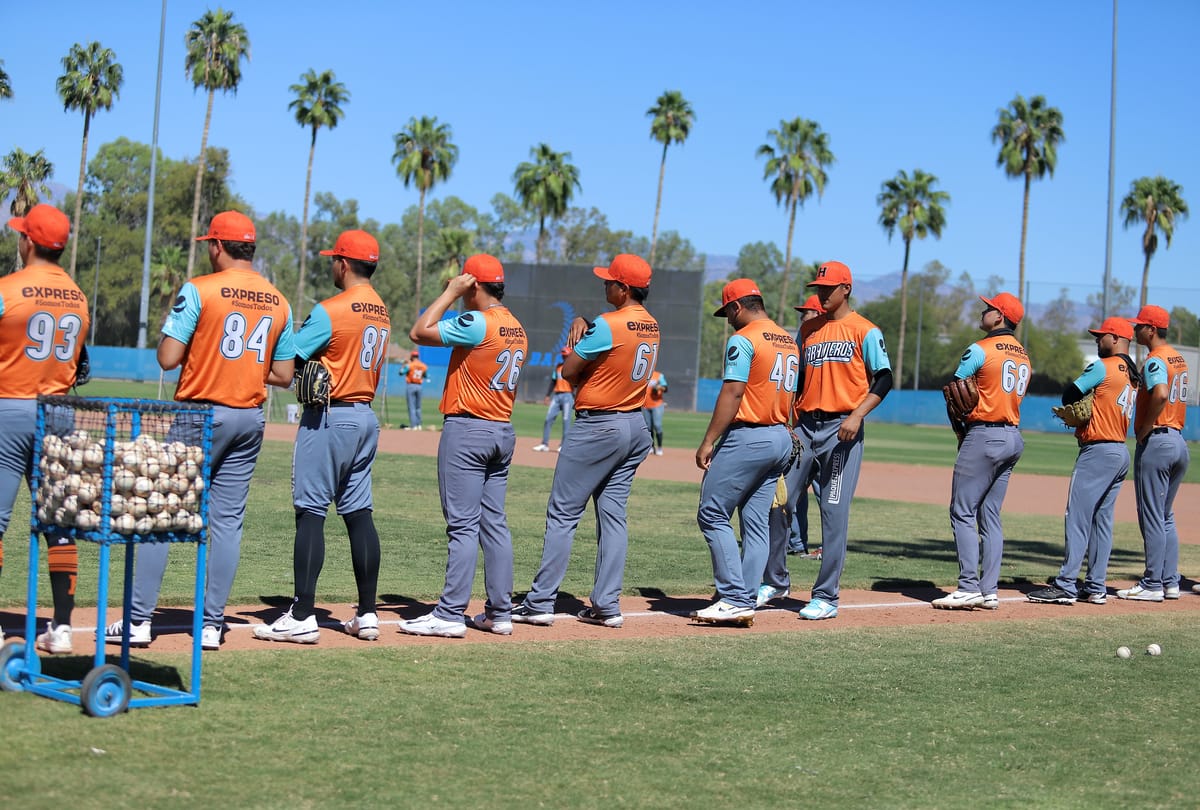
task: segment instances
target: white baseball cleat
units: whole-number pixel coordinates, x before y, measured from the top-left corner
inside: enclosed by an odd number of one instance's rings
[[[756,612],[753,608],[730,605],[722,600],[718,601],[706,608],[698,610],[691,617],[702,623],[721,623],[736,624],[744,626],[752,626]]]
[[[548,452],[550,449],[549,445],[544,443],[540,443],[534,446],[533,446],[532,450],[536,452]]]
[[[936,609],[956,609],[971,610],[983,606],[985,600],[983,594],[956,590],[952,594],[932,600],[932,606]]]
[[[350,620],[343,623],[343,627],[346,632],[363,640],[374,641],[378,639],[379,633],[379,624],[377,614],[370,612],[361,615],[357,615]]]
[[[463,638],[466,634],[466,628],[465,623],[442,620],[431,613],[415,619],[400,622],[399,629],[402,633],[425,636],[434,636],[452,638]]]

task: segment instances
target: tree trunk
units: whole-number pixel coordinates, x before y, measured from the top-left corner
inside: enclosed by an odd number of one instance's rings
[[[1140,294],[1139,308],[1146,305],[1148,297],[1148,282],[1150,261],[1155,248],[1154,235],[1154,230],[1157,218],[1157,208],[1148,204],[1146,212],[1147,227],[1143,237],[1143,250],[1145,259],[1144,264]]]
[[[1146,306],[1148,298],[1148,286],[1149,270],[1152,253],[1148,251],[1144,253],[1145,257],[1142,278],[1140,294],[1139,308]]]
[[[669,143],[664,143],[664,147],[660,167],[655,212],[653,224],[652,235],[649,258],[649,265],[654,266],[656,248],[657,234],[665,172],[665,162]]]
[[[906,335],[907,313],[907,296],[908,268],[911,243],[911,239],[905,239],[905,247],[904,260],[902,269],[899,336],[894,372],[895,386],[898,390],[904,386],[902,377]]]
[[[787,300],[792,252],[795,219],[797,206],[797,196],[794,190],[790,202],[790,212],[788,233],[786,242],[785,263],[780,291],[780,299],[776,321],[783,327],[784,316]]]
[[[1029,307],[1030,302],[1025,300],[1025,257],[1031,178],[1031,170],[1027,169],[1025,173],[1021,235],[1019,257],[1019,281],[1016,297],[1022,301],[1025,307]],[[1025,325],[1025,319],[1021,320],[1018,333],[1019,337],[1023,342],[1026,334]]]
[[[73,223],[74,237],[72,241],[69,274],[73,280],[76,276],[76,270],[77,252],[81,234],[81,222],[83,190],[86,168],[86,161],[90,122],[90,114],[85,111],[80,168],[78,177],[77,196],[75,203]]]
[[[419,205],[418,234],[418,255],[414,310],[414,324],[420,312],[422,288],[423,264],[423,243],[425,196],[426,191],[423,185],[420,190]]]
[[[203,175],[206,162],[206,148],[215,91],[210,89],[208,95],[205,120],[204,124],[196,174],[191,225],[191,237],[189,243],[186,276],[188,281],[194,276],[196,246],[196,238],[198,234],[199,213],[201,200]]]
[[[307,231],[312,168],[314,159],[317,130],[315,126],[313,129],[307,168],[305,193],[303,207],[299,272],[296,296],[293,307],[294,313],[294,323],[298,325],[303,323],[304,297],[304,291],[306,278],[307,240]]]
[[[539,218],[539,233],[536,244],[535,251],[535,264],[540,265],[542,261],[544,247],[545,231],[545,217],[544,214]]]

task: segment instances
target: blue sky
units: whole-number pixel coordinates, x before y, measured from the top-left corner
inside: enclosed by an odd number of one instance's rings
[[[990,132],[999,110],[1017,94],[1041,94],[1063,111],[1066,136],[1054,178],[1033,184],[1027,263],[1033,301],[1049,300],[1065,286],[1079,303],[1100,287],[1104,265],[1112,6],[1105,0],[1016,0],[1002,5],[949,0],[831,3],[791,2],[413,3],[243,0],[226,5],[248,29],[253,52],[237,96],[216,96],[210,142],[231,150],[235,189],[259,211],[301,211],[309,135],[290,117],[288,88],[306,69],[332,69],[353,93],[341,126],[319,134],[313,188],[359,200],[363,215],[394,222],[418,197],[394,175],[392,136],[413,116],[434,115],[451,125],[461,155],[452,177],[434,196],[455,195],[484,210],[495,192],[512,193],[511,173],[538,141],[572,153],[584,187],[573,204],[604,210],[612,227],[650,234],[660,149],[649,137],[647,109],[664,89],[681,89],[698,114],[690,139],[669,152],[660,228],[678,230],[706,254],[735,254],[744,243],[762,240],[785,244],[787,219],[770,193],[754,151],[781,119],[802,116],[820,122],[837,157],[824,198],[810,200],[797,218],[795,253],[804,260],[841,258],[864,280],[899,270],[904,246],[877,225],[879,185],[899,169],[932,171],[952,197],[944,238],[914,244],[912,266],[936,259],[982,284],[993,274],[1016,286],[1022,187],[996,167]],[[96,39],[117,53],[126,81],[115,107],[92,123],[92,148],[120,136],[150,142],[161,3],[130,0],[106,4],[60,0],[51,7],[4,3],[0,27],[30,35],[7,37],[0,53],[17,95],[0,106],[0,151],[44,149],[56,168],[55,182],[75,187],[82,117],[63,111],[53,88],[71,43]],[[1119,201],[1135,177],[1162,173],[1181,184],[1193,207],[1200,205],[1200,158],[1193,143],[1200,124],[1194,81],[1200,74],[1200,5],[1192,0],[1121,0],[1119,24],[1116,189]],[[170,157],[192,157],[198,151],[205,104],[183,71],[185,30],[210,5],[192,0],[169,0],[160,145]],[[1151,265],[1151,301],[1200,309],[1200,220],[1182,221],[1170,250],[1159,249]],[[1113,273],[1124,284],[1140,285],[1140,234],[1115,223]]]

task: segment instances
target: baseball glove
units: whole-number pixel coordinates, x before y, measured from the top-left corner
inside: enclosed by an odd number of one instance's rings
[[[952,422],[965,422],[970,414],[977,407],[979,400],[979,395],[977,386],[973,377],[962,379],[954,379],[942,389],[947,407],[947,412]]]
[[[306,406],[315,405],[324,406],[328,405],[332,383],[331,375],[327,369],[317,361],[311,360],[305,362],[295,375],[295,394],[299,402]]]
[[[1094,391],[1090,391],[1081,399],[1068,405],[1054,406],[1051,411],[1064,422],[1067,427],[1078,428],[1087,425],[1092,416],[1094,396]]]

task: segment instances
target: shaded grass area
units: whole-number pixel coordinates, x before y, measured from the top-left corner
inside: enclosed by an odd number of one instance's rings
[[[383,549],[379,591],[383,606],[423,612],[420,606],[436,600],[443,584],[446,556],[444,525],[440,510],[434,458],[382,454],[375,467],[376,519]],[[915,594],[953,586],[958,573],[948,518],[943,507],[858,499],[851,510],[850,547],[842,587]],[[710,553],[695,523],[698,485],[636,479],[628,508],[631,537],[624,592],[650,597],[706,594],[712,589]],[[257,466],[248,508],[241,561],[229,604],[264,605],[261,617],[274,617],[277,608],[291,600],[294,523],[290,491],[291,447],[287,443],[267,442]],[[514,538],[516,590],[527,590],[540,562],[545,506],[553,473],[549,470],[512,467],[507,511]],[[1063,549],[1061,518],[1005,514],[1006,543],[1001,584],[1041,583],[1058,571]],[[28,534],[20,529],[29,510],[27,493],[20,494],[5,549],[7,573],[0,581],[0,604],[10,610],[3,623],[13,627],[25,605]],[[326,524],[327,552],[317,594],[318,601],[351,605],[356,597],[347,537],[341,519],[332,513]],[[580,524],[558,609],[575,609],[591,590],[595,556],[595,522],[590,507]],[[192,605],[196,546],[184,544],[172,549],[160,606]],[[1130,581],[1141,575],[1144,554],[1136,524],[1117,524],[1109,571],[1109,582]],[[85,543],[80,546],[81,568],[77,598],[80,605],[95,604],[98,547]],[[799,595],[813,583],[820,562],[792,557],[793,591]],[[110,604],[119,605],[124,549],[113,547]],[[1183,545],[1181,567],[1185,573],[1200,570],[1200,546]],[[48,581],[42,561],[39,603],[50,604]],[[810,519],[816,543],[820,516],[810,498]],[[476,596],[483,596],[482,573],[476,579]]]
[[[1192,688],[1200,658],[1189,616],[1144,616],[761,634],[725,632],[708,637],[475,645],[442,644],[354,650],[270,649],[207,655],[201,708],[141,709],[103,722],[86,718],[74,707],[26,695],[2,694],[6,742],[0,749],[6,801],[15,806],[328,807],[332,806],[645,807],[666,808],[816,806],[946,807],[986,800],[1001,806],[1031,803],[1064,808],[1192,803],[1194,752],[1200,741]],[[1154,640],[1165,654],[1122,661],[1113,656],[1118,643],[1142,650]],[[46,780],[47,763],[69,761],[71,778]],[[186,657],[163,655],[155,660],[183,668]],[[70,670],[72,658],[47,664]]]

